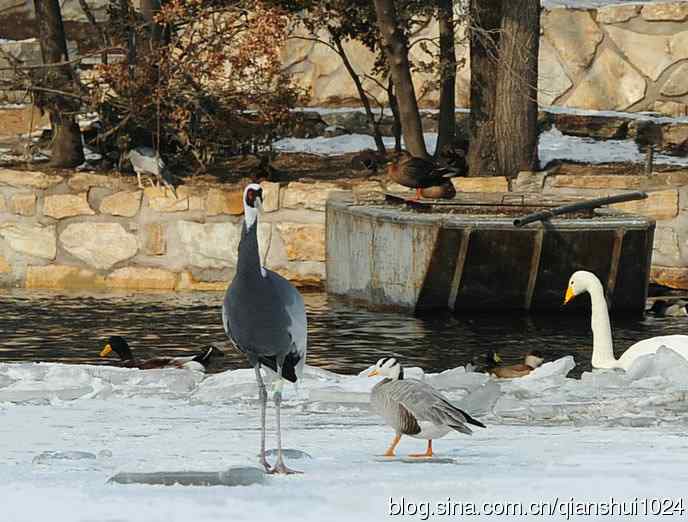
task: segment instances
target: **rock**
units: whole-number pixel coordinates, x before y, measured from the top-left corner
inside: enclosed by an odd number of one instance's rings
[[[541,37],[540,41],[538,81],[538,100],[540,105],[552,105],[563,94],[570,89],[573,84],[559,60],[557,53],[547,39]]]
[[[583,80],[575,89],[571,95],[566,101],[566,107],[582,107],[590,109],[611,110],[624,110],[645,97],[646,83],[643,77],[617,54],[606,47],[599,55]]]
[[[497,176],[493,177],[458,177],[450,178],[457,192],[509,192],[509,186],[507,178],[503,176]]]
[[[133,266],[128,266],[116,270],[107,276],[106,281],[107,288],[117,289],[138,290],[162,290],[169,291],[174,290],[177,283],[178,275],[174,272],[157,268],[153,268]]]
[[[325,261],[325,226],[321,224],[278,223],[276,226],[285,245],[288,260],[293,261]]]
[[[651,266],[650,279],[653,283],[677,289],[688,289],[688,268],[680,267],[671,267],[655,265]]]
[[[670,123],[662,127],[662,140],[661,147],[662,149],[671,153],[682,155],[688,153],[688,125],[684,123]]]
[[[143,244],[144,253],[148,255],[164,255],[166,251],[166,245],[165,230],[162,224],[156,223],[145,225],[144,230],[144,246]]]
[[[224,268],[228,266],[235,266],[236,262],[237,250],[240,237],[240,225],[232,223],[212,223],[204,224],[186,221],[181,221],[174,224],[178,238],[178,244],[186,254],[189,265],[204,268]]]
[[[684,21],[688,16],[688,5],[677,2],[672,3],[664,3],[643,5],[641,14],[644,19],[650,21]]]
[[[10,205],[12,213],[24,216],[33,216],[36,212],[36,202],[37,198],[35,193],[22,193],[18,194],[13,194]]]
[[[128,217],[133,217],[139,212],[142,195],[142,191],[131,192],[125,191],[121,191],[114,194],[107,196],[102,200],[99,208],[100,213]]]
[[[185,185],[183,185],[176,188],[177,194],[180,199],[188,198],[188,206],[189,210],[205,210],[205,195],[200,194],[200,192],[196,191],[194,187],[190,187]]]
[[[94,215],[95,213],[88,203],[86,191],[76,195],[69,194],[49,195],[45,196],[43,206],[43,215],[57,219],[81,215]]]
[[[672,71],[669,77],[662,87],[660,93],[666,96],[681,96],[688,93],[688,83],[685,78],[688,78],[688,63],[682,63]]]
[[[543,12],[542,21],[545,36],[556,50],[563,64],[574,74],[578,74],[587,68],[592,62],[598,46],[603,40],[604,35],[592,18],[589,11],[584,10],[555,9]]]
[[[611,116],[599,116],[565,113],[551,113],[549,116],[552,122],[563,134],[600,139],[625,139],[628,133],[629,119],[627,118]]]
[[[276,268],[275,271],[284,277],[297,287],[318,289],[322,287],[325,280],[325,263],[321,262],[302,262],[298,263],[292,263],[287,267]]]
[[[281,190],[282,196],[281,208],[298,208],[302,206],[307,209],[324,211],[326,201],[330,193],[343,190],[339,186],[333,183],[327,182],[303,183],[305,182],[290,182],[287,187]]]
[[[68,225],[60,235],[60,241],[64,249],[70,254],[96,269],[106,270],[118,263],[136,255],[138,248],[136,236],[127,232],[119,223],[75,223]]]
[[[653,218],[657,220],[671,219],[678,215],[678,191],[674,189],[649,191],[647,199],[615,204],[611,206],[628,213],[634,214],[638,214]]]
[[[109,188],[114,190],[118,189],[121,185],[125,184],[121,178],[106,175],[89,173],[76,173],[67,180],[67,183],[70,189],[76,192],[82,192],[94,187]]]
[[[177,286],[177,290],[192,291],[212,291],[223,292],[227,289],[229,282],[227,281],[213,281],[209,282],[203,281],[197,281],[189,270],[181,273]]]
[[[12,272],[11,267],[5,257],[4,257],[0,255],[0,273],[8,273]]]
[[[189,210],[189,197],[181,197],[175,198],[171,191],[165,187],[145,187],[144,193],[148,200],[148,206],[152,209],[159,212],[181,212]]]
[[[552,175],[547,178],[547,188],[586,189],[640,189],[648,179],[647,176],[623,175]]]
[[[372,130],[368,122],[366,114],[362,111],[358,110],[340,111],[325,113],[319,116],[328,127],[334,127],[344,129],[345,133],[367,134],[371,134]]]
[[[211,188],[208,192],[206,200],[206,211],[207,215],[211,216],[223,214],[238,215],[243,215],[243,190],[227,191],[215,188]]]
[[[547,172],[520,171],[516,178],[512,180],[512,192],[542,192]]]
[[[653,105],[653,111],[667,116],[674,117],[681,117],[688,116],[688,105],[684,103],[672,101],[655,101]]]
[[[54,259],[57,251],[56,244],[55,225],[47,226],[33,225],[18,223],[4,223],[0,225],[0,236],[8,243],[11,248],[17,252],[44,259]]]
[[[607,24],[620,23],[625,22],[637,16],[639,13],[641,5],[611,5],[607,6],[603,6],[597,9],[597,23]]]
[[[654,237],[653,250],[653,255],[652,259],[653,263],[661,265],[672,265],[680,263],[680,253],[677,234],[671,226],[657,226]]]
[[[20,171],[0,168],[0,185],[7,185],[15,187],[31,187],[41,189],[46,189],[56,185],[62,182],[63,177],[54,175],[48,175],[41,172],[29,171]]]
[[[653,35],[637,33],[631,30],[609,25],[607,32],[610,37],[632,64],[655,82],[665,69],[677,61],[688,57],[688,31],[684,31],[671,35]],[[614,71],[609,69],[610,80],[617,76]],[[608,54],[612,51],[605,50]],[[617,83],[616,88],[621,87]]]
[[[271,212],[279,210],[280,187],[279,183],[265,181],[260,184],[263,191],[263,212]]]
[[[92,290],[105,288],[105,282],[103,277],[92,271],[74,266],[56,265],[50,265],[46,266],[31,266],[27,267],[25,283],[25,287],[31,289],[37,288],[58,289],[85,289]]]

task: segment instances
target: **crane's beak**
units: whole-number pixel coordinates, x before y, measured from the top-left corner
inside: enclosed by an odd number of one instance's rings
[[[100,357],[106,357],[112,352],[112,348],[110,344],[107,344],[100,353]]]
[[[566,291],[564,301],[564,305],[568,303],[570,301],[575,297],[573,289],[570,285]]]
[[[368,372],[368,377],[372,377],[380,375],[378,369],[373,369],[369,374]]]

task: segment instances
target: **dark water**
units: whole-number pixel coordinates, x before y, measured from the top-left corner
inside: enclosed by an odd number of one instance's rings
[[[395,313],[372,312],[322,294],[305,294],[309,317],[308,364],[343,373],[354,373],[366,368],[382,356],[395,355],[407,366],[421,366],[427,371],[440,371],[473,361],[481,364],[490,350],[498,351],[507,362],[519,362],[527,351],[537,349],[543,352],[548,360],[571,354],[577,361],[576,375],[589,368],[592,345],[588,316],[564,312],[546,316],[507,315],[502,313],[456,317],[442,313],[424,317],[412,317]],[[212,342],[226,342],[220,319],[221,293],[171,294],[67,294],[7,291],[0,293],[0,362],[19,361],[46,361],[72,363],[106,363],[98,357],[108,335],[118,334],[126,337],[138,358],[168,355],[188,355]],[[620,352],[637,340],[653,336],[688,332],[688,319],[648,318],[641,320],[613,320],[615,347]],[[229,350],[226,357],[214,365],[214,370],[248,366],[242,353]]]

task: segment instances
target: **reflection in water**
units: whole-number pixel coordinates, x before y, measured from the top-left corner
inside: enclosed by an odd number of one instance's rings
[[[569,313],[545,316],[508,315],[501,313],[456,317],[441,312],[422,318],[387,312],[372,312],[322,294],[305,294],[309,320],[308,363],[342,373],[354,373],[366,368],[382,356],[393,355],[401,358],[406,366],[421,366],[427,371],[440,371],[473,361],[482,364],[486,353],[492,350],[499,351],[507,363],[519,361],[529,349],[541,349],[549,360],[569,354],[574,356],[578,364],[574,375],[589,369],[592,344],[588,316]],[[126,337],[139,358],[166,355],[186,355],[211,343],[226,341],[220,318],[222,293],[139,294],[65,294],[18,291],[0,292],[0,361],[56,361],[74,363],[99,363],[98,353],[109,335],[117,334]],[[686,319],[648,319],[642,320],[615,320],[613,325],[617,350],[621,351],[637,340],[657,335],[685,333]],[[216,364],[215,370],[248,366],[245,357],[232,350]]]

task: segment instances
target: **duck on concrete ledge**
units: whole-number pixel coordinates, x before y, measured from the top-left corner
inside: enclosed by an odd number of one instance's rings
[[[413,156],[405,151],[400,154],[398,158],[390,163],[387,170],[389,177],[395,182],[403,186],[416,189],[416,199],[420,199],[422,195],[422,189],[440,187],[431,193],[426,193],[427,197],[433,196],[447,198],[453,198],[456,193],[449,179],[459,174],[457,169],[441,166],[430,160]]]

